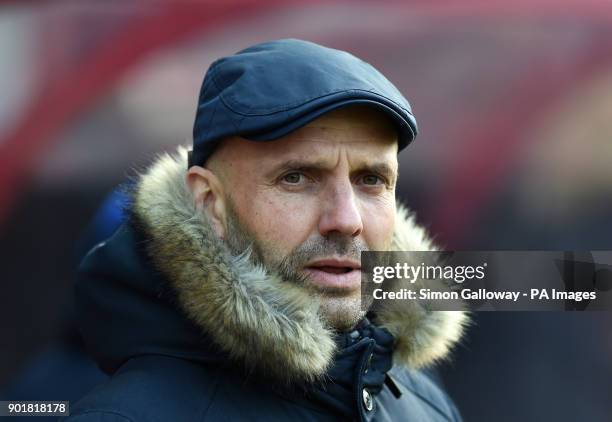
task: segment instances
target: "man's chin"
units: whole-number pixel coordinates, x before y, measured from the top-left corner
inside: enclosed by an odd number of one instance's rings
[[[348,296],[340,296],[336,295],[322,294],[320,297],[320,311],[323,318],[328,325],[337,331],[346,331],[350,330],[364,317],[366,312],[362,310],[361,303],[361,298],[360,294]]]

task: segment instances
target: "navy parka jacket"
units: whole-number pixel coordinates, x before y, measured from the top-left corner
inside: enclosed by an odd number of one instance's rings
[[[300,290],[292,289],[243,257],[232,256],[203,219],[194,217],[194,208],[184,181],[187,153],[181,148],[176,154],[161,156],[137,182],[130,217],[111,238],[95,247],[81,264],[77,286],[77,310],[81,331],[89,351],[103,370],[113,376],[72,407],[68,422],[121,421],[339,421],[457,421],[461,418],[447,394],[419,368],[445,357],[453,344],[459,340],[467,317],[461,312],[432,312],[407,303],[369,313],[351,332],[337,334],[327,329]],[[429,250],[434,246],[404,207],[399,206],[393,247],[397,250]]]

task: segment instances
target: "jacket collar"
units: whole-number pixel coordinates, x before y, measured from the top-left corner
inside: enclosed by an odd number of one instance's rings
[[[328,370],[325,377],[322,381],[305,386],[305,393],[307,397],[334,409],[348,419],[355,419],[361,408],[361,402],[363,387],[370,393],[376,395],[381,391],[388,376],[387,372],[392,368],[392,359],[394,338],[387,330],[370,323],[369,318],[365,318],[351,331],[337,335],[338,350],[334,358],[333,364]]]
[[[145,232],[147,253],[155,266],[170,283],[177,295],[179,305],[189,318],[218,346],[233,359],[243,363],[247,368],[254,369],[283,381],[315,381],[327,372],[338,349],[333,333],[323,322],[318,313],[317,304],[304,290],[253,264],[246,255],[233,256],[224,243],[218,239],[201,214],[196,212],[191,194],[185,183],[185,170],[187,166],[187,150],[181,147],[175,154],[163,154],[150,166],[137,183],[132,211]],[[377,310],[375,324],[388,330],[395,339],[393,358],[396,364],[416,368],[428,365],[446,357],[450,349],[461,337],[467,318],[464,312],[429,311],[410,301],[399,301],[383,309]],[[392,250],[433,250],[434,246],[422,227],[418,226],[413,215],[404,206],[398,206]]]

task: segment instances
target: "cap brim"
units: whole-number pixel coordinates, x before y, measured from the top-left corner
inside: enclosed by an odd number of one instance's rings
[[[357,99],[353,98],[335,102],[313,110],[306,114],[300,115],[281,126],[266,131],[241,134],[240,136],[246,139],[254,141],[272,141],[287,135],[323,115],[334,110],[351,105],[362,104],[374,107],[388,115],[395,124],[398,131],[398,152],[405,148],[409,143],[413,141],[416,135],[412,127],[403,117],[390,107],[377,101],[366,99]]]

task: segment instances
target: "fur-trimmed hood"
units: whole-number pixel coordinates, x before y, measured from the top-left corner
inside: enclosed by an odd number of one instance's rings
[[[223,351],[246,366],[283,379],[312,380],[324,374],[332,361],[336,347],[332,333],[325,325],[319,315],[316,301],[302,289],[251,263],[247,256],[233,256],[225,244],[217,238],[209,225],[195,208],[192,196],[185,182],[187,151],[181,147],[174,155],[164,154],[141,176],[136,187],[132,212],[146,234],[146,250],[154,265],[171,284],[177,295],[178,304],[189,318]],[[467,318],[464,312],[427,311],[411,301],[397,301],[386,308],[377,311],[375,323],[389,330],[396,340],[393,363],[415,368],[430,364],[446,357],[450,349],[461,337]],[[434,245],[406,208],[398,206],[392,250],[433,250]]]

